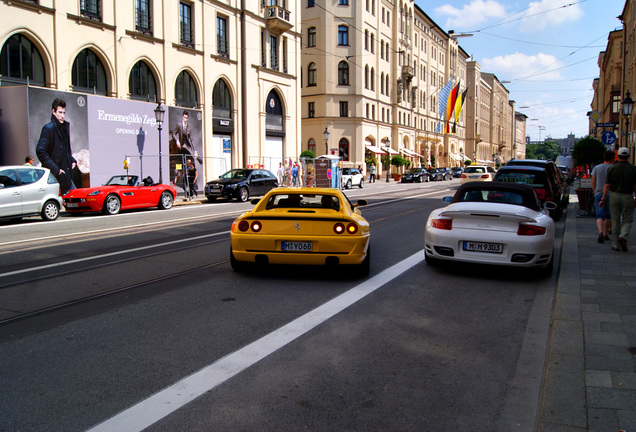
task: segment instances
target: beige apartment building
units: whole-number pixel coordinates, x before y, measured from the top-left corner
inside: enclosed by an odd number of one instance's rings
[[[634,154],[636,149],[635,117],[633,112],[629,115],[625,115],[623,111],[623,104],[629,92],[632,101],[636,95],[636,51],[634,47],[636,43],[636,9],[633,0],[627,0],[618,19],[623,23],[623,28],[609,33],[606,49],[600,53],[598,58],[599,76],[593,82],[594,93],[589,114],[589,131],[590,135],[600,139],[604,131],[613,131],[617,138],[614,148],[625,147],[630,148],[630,162],[635,164],[636,158]],[[599,123],[610,124],[615,124],[616,126],[597,127]]]
[[[201,114],[203,152],[206,160],[223,158],[225,168],[259,165],[275,170],[284,158],[296,158],[301,150],[301,122],[298,104],[300,100],[300,12],[295,1],[287,0],[161,0],[83,0],[79,1],[39,0],[3,0],[0,5],[1,86],[29,85],[81,94],[99,95],[120,100],[142,101],[198,110]],[[208,167],[205,171],[207,177],[219,175]]]
[[[478,164],[495,165],[499,163],[503,164],[514,158],[525,158],[525,148],[526,116],[522,114],[515,114],[515,102],[509,99],[509,92],[494,74],[482,72],[480,63],[471,60],[467,64],[467,74],[469,84],[466,105],[466,115],[471,127],[467,128],[466,146],[468,155]]]
[[[458,44],[458,36],[453,31],[445,32],[412,1],[393,3],[381,0],[366,0],[359,2],[335,0],[332,8],[317,7],[312,0],[304,0],[302,21],[303,30],[302,87],[303,149],[311,149],[319,155],[328,153],[340,156],[346,165],[365,166],[365,161],[374,160],[377,166],[384,154],[401,155],[415,166],[462,166],[466,160],[492,164],[525,155],[525,116],[515,117],[514,103],[508,101],[509,93],[493,74],[482,74],[480,68]],[[452,77],[454,86],[459,84],[459,95],[468,89],[463,109],[453,130],[437,129],[440,117],[439,92]],[[517,142],[514,137],[519,129],[523,135]],[[386,171],[386,167],[379,166],[378,175]]]
[[[616,30],[609,33],[606,50],[600,52],[598,57],[599,75],[593,82],[594,93],[591,105],[592,110],[598,114],[590,115],[589,122],[589,127],[590,135],[600,140],[604,131],[613,131],[619,139],[617,144],[621,145],[620,140],[621,109],[622,93],[623,64],[624,56],[622,52],[623,48],[623,30]],[[612,123],[616,125],[615,127],[597,127],[598,123],[605,124]]]

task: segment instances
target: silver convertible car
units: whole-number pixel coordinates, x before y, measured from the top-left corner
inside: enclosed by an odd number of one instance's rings
[[[430,212],[425,229],[425,258],[428,264],[434,264],[440,261],[453,261],[532,268],[536,268],[541,276],[547,276],[552,273],[555,224],[547,212],[555,204],[548,202],[542,206],[533,188],[526,185],[497,182],[471,182],[460,186],[454,196],[443,198],[450,205]]]

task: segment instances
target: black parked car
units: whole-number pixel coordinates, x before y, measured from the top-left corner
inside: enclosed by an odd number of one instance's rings
[[[429,168],[428,171],[430,178],[431,181],[439,181],[446,180],[449,178],[447,173],[445,172],[443,168]],[[452,178],[452,175],[449,177]]]
[[[514,159],[508,163],[508,165],[525,166],[535,166],[545,168],[548,175],[548,179],[552,185],[552,187],[555,191],[555,196],[559,196],[562,202],[560,202],[555,198],[554,202],[560,207],[566,208],[569,202],[569,187],[565,181],[561,177],[555,162],[548,160],[522,159]]]
[[[219,198],[225,198],[230,199],[235,198],[240,201],[245,202],[252,196],[262,196],[268,192],[273,188],[278,187],[278,183],[277,179],[272,172],[262,169],[233,169],[221,175],[219,179],[207,182],[204,189],[206,197],[210,203]]]
[[[454,176],[453,173],[453,171],[449,168],[444,167],[439,169],[444,175],[444,180],[452,180]]]
[[[563,212],[564,208],[563,202],[561,198],[561,189],[555,188],[549,178],[550,174],[545,167],[540,167],[531,165],[521,166],[511,165],[515,162],[511,162],[505,166],[500,167],[495,176],[493,181],[528,185],[534,188],[537,195],[542,205],[546,202],[553,202],[557,206],[555,210],[550,210],[550,215],[555,221],[559,220]]]
[[[460,178],[462,173],[464,172],[464,168],[460,167],[452,167],[451,169],[454,178]]]
[[[401,177],[401,183],[416,183],[414,182],[420,183],[429,181],[429,174],[427,170],[423,168],[409,168]]]

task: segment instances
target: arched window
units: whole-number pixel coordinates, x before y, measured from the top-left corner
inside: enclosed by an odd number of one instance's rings
[[[129,79],[129,91],[131,99],[157,102],[159,98],[158,90],[156,84],[155,78],[149,66],[143,61],[138,61],[133,67]]]
[[[216,83],[213,90],[213,118],[232,118],[232,104],[231,95],[227,85],[224,80],[220,79]]]
[[[310,150],[314,152],[315,155],[316,153],[316,143],[314,139],[312,138],[310,138],[308,144],[308,150]]]
[[[375,71],[373,67],[372,67],[370,71],[370,88],[373,92],[375,89]]]
[[[316,64],[313,62],[309,64],[308,69],[308,86],[315,86],[317,83],[317,68]]]
[[[265,110],[266,112],[266,119],[265,123],[266,135],[273,136],[285,136],[284,112],[282,103],[279,95],[275,90],[271,90],[267,98]]]
[[[365,67],[364,84],[365,89],[368,89],[369,87],[369,68],[367,64]]]
[[[349,66],[345,61],[341,61],[339,64],[338,69],[338,84],[341,85],[349,85]]]
[[[105,70],[101,61],[94,52],[87,48],[81,51],[75,58],[72,68],[72,80],[73,90],[81,92],[94,93],[103,95],[107,95],[107,82]]]
[[[375,47],[374,49],[375,40],[374,35],[375,34],[371,33],[370,38],[370,49],[371,53],[375,53]]]
[[[349,155],[350,157],[349,148],[349,143],[347,139],[346,138],[342,138],[339,142],[338,148],[339,154],[343,161],[348,161],[350,160]]]
[[[46,78],[43,59],[35,45],[26,37],[20,34],[15,34],[8,39],[3,46],[0,55],[0,85],[4,85],[23,84],[27,82],[34,85],[44,86]]]
[[[384,74],[383,72],[381,73],[380,82],[381,87],[380,89],[380,93],[383,94],[384,94]]]
[[[385,93],[388,97],[390,95],[389,93],[390,89],[389,84],[389,75],[388,72],[385,78]]]
[[[369,51],[369,31],[367,30],[365,30],[365,50]]]
[[[175,85],[175,93],[176,105],[178,106],[194,108],[198,108],[198,94],[196,84],[190,73],[184,70],[178,76]]]

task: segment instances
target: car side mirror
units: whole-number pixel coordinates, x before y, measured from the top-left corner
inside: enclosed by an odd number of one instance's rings
[[[546,201],[544,204],[544,209],[546,209],[550,211],[556,210],[558,207],[559,206],[555,203],[551,201]]]
[[[353,206],[354,208],[362,206],[364,206],[368,205],[368,201],[364,199],[359,199]]]
[[[450,203],[452,201],[453,197],[451,196],[445,196],[447,197],[443,197],[442,200],[444,202]]]

